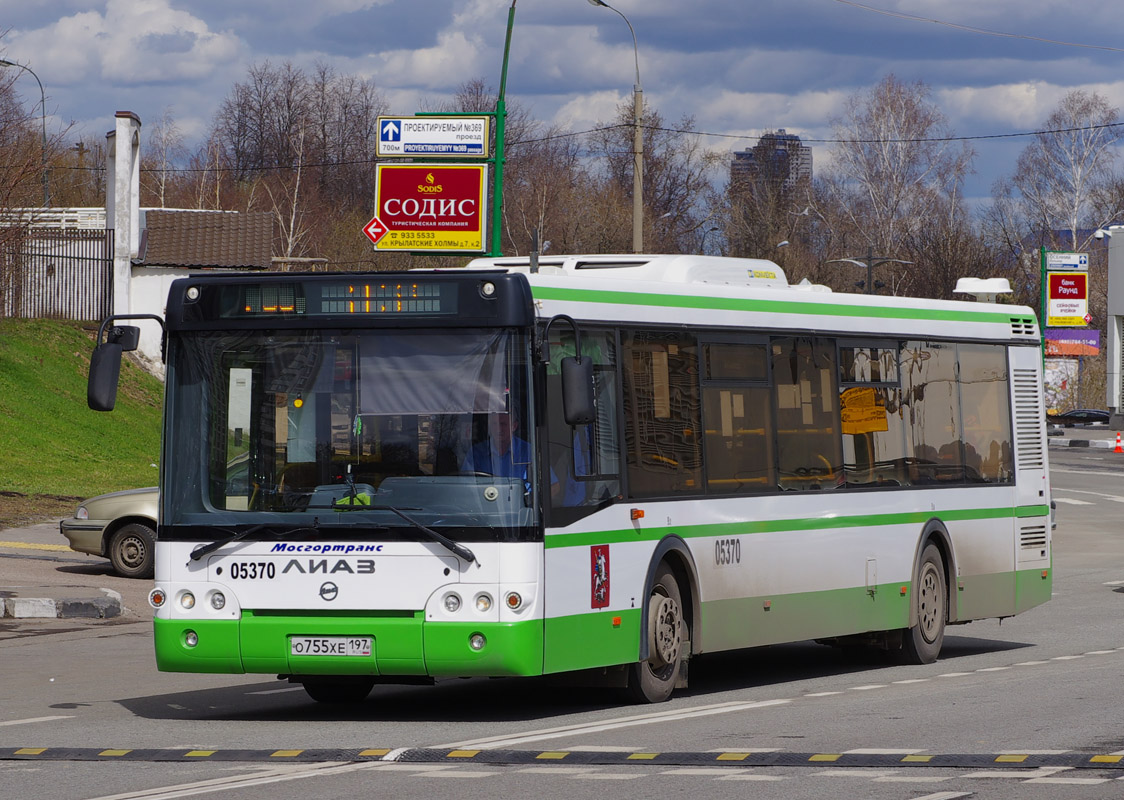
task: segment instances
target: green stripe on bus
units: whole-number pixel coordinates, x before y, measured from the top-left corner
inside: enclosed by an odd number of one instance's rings
[[[948,510],[939,512],[925,511],[840,517],[821,517],[768,520],[750,520],[737,522],[663,527],[646,527],[568,534],[553,534],[545,536],[545,548],[550,549],[641,541],[657,541],[672,533],[685,538],[696,538],[767,533],[789,531],[800,531],[925,523],[931,519],[954,521],[1038,517],[1048,517],[1049,510],[1046,505],[1035,506]]]
[[[854,306],[841,304],[813,302],[801,303],[772,300],[612,291],[536,286],[532,288],[536,299],[546,300],[646,306],[768,313],[792,313],[805,315],[897,319],[995,323],[1008,325],[1014,320],[1029,320],[1025,314],[916,308],[897,308],[873,306]]]

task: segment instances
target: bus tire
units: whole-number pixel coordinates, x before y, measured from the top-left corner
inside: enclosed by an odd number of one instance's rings
[[[946,624],[948,596],[945,577],[944,560],[938,547],[929,543],[923,551],[916,578],[913,594],[917,623],[904,632],[902,647],[902,662],[909,664],[927,664],[935,661],[941,649]]]
[[[632,700],[639,703],[656,703],[666,701],[670,696],[676,684],[683,660],[684,644],[686,640],[682,601],[679,586],[669,567],[664,562],[658,569],[653,581],[648,601],[647,630],[649,649],[649,659],[630,665],[627,691]]]
[[[121,576],[129,578],[152,578],[154,573],[155,532],[147,525],[140,523],[131,523],[121,527],[110,538],[108,554],[114,570]]]
[[[338,677],[310,678],[303,681],[303,687],[310,698],[319,703],[328,704],[345,704],[360,703],[366,699],[374,685],[374,680],[369,678],[348,676]]]

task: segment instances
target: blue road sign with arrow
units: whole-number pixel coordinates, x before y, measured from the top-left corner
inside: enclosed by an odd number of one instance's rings
[[[414,116],[410,117],[380,117],[378,121],[378,140],[377,155],[381,157],[423,157],[487,158],[489,141],[489,117],[444,117]]]

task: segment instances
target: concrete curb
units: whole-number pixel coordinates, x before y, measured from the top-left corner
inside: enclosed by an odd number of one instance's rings
[[[1115,439],[1109,440],[1066,439],[1058,437],[1049,437],[1047,445],[1057,447],[1089,447],[1101,449],[1114,449],[1115,445]]]
[[[101,596],[89,597],[7,597],[0,600],[3,618],[20,619],[45,618],[73,618],[106,619],[120,616],[122,612],[121,595],[116,591],[100,587]]]

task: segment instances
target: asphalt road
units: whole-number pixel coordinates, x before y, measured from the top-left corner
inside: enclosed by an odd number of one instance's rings
[[[552,798],[681,796],[787,798],[851,797],[944,800],[962,797],[1101,798],[1124,794],[1124,724],[1118,687],[1124,664],[1124,456],[1106,448],[1050,448],[1059,523],[1054,539],[1055,595],[1051,602],[1013,619],[950,628],[940,662],[925,666],[897,666],[806,642],[702,657],[691,662],[691,688],[659,706],[623,706],[609,693],[567,687],[539,679],[446,681],[434,687],[377,687],[365,704],[341,710],[313,704],[298,687],[260,677],[159,674],[154,667],[145,597],[149,583],[118,580],[97,560],[62,552],[0,547],[0,587],[13,578],[111,584],[122,592],[126,613],[117,620],[0,620],[0,784],[6,797],[49,800],[176,797],[309,798],[412,796],[472,798],[531,794]],[[420,761],[384,761],[404,755]]]

